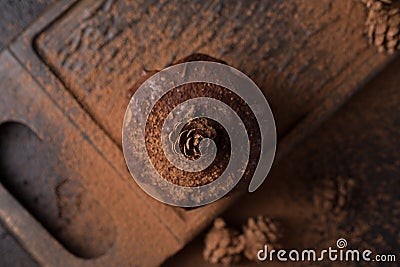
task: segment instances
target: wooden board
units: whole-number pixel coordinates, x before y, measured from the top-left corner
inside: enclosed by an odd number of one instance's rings
[[[116,142],[120,144],[122,120],[127,104],[126,92],[139,77],[143,67],[149,69],[160,69],[177,60],[194,52],[203,52],[222,59],[250,76],[260,87],[269,100],[276,118],[279,135],[285,133],[325,101],[331,101],[334,94],[341,96],[346,93],[341,91],[344,86],[347,93],[353,90],[353,86],[347,88],[348,83],[361,79],[353,74],[356,70],[364,79],[370,71],[382,63],[385,57],[376,53],[374,48],[368,49],[367,42],[363,34],[363,24],[366,16],[364,6],[354,1],[332,0],[321,0],[304,1],[300,0],[255,2],[247,1],[205,1],[200,4],[192,1],[106,1],[85,0],[78,3],[66,15],[40,34],[35,42],[38,52],[82,105]]]
[[[57,0],[42,0],[40,1],[0,1],[0,50],[9,44],[11,40],[19,35],[23,29],[27,27],[33,21],[42,14],[45,9]]]
[[[385,65],[389,58],[368,47],[362,34],[365,11],[363,5],[353,1],[322,1],[312,0],[268,1],[256,3],[222,1],[197,3],[176,1],[161,2],[149,1],[125,1],[61,0],[11,45],[11,51],[64,114],[74,123],[81,134],[126,182],[126,186],[132,194],[138,194],[147,205],[149,209],[176,238],[180,245],[175,247],[176,251],[198,233],[219,213],[232,203],[235,197],[229,197],[207,206],[192,210],[186,210],[163,205],[144,194],[132,180],[126,168],[120,148],[120,139],[123,113],[129,100],[124,97],[127,91],[140,75],[142,66],[149,69],[164,67],[176,60],[193,52],[203,52],[223,59],[252,77],[261,88],[271,104],[276,118],[280,140],[278,155],[279,159],[322,121],[331,114],[352,95],[376,70]]]
[[[0,107],[1,154],[0,217],[8,228],[41,265],[60,266],[119,266],[131,263],[141,266],[156,266],[181,247],[181,243],[147,205],[142,192],[137,186],[135,190],[130,189],[128,182],[115,169],[80,132],[78,128],[46,94],[34,80],[7,51],[0,55],[1,64],[0,69],[1,90]],[[29,128],[29,132],[21,130],[22,126]],[[158,244],[169,244],[162,247]]]

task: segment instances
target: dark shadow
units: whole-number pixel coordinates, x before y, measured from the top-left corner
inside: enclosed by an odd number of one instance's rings
[[[83,258],[93,258],[103,255],[114,243],[116,233],[112,219],[105,209],[90,195],[79,181],[76,177],[68,177],[68,171],[57,159],[58,151],[41,140],[30,128],[23,124],[15,122],[8,122],[0,125],[0,181],[9,192],[71,253]]]

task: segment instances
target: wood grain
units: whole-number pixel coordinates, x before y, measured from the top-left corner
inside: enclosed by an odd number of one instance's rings
[[[249,1],[205,1],[200,4],[192,1],[102,1],[84,0],[38,37],[36,43],[39,53],[65,83],[74,95],[113,138],[116,142],[120,144],[122,119],[127,103],[125,93],[139,77],[142,67],[150,69],[160,69],[180,58],[195,52],[203,52],[222,59],[249,75],[260,87],[269,100],[276,118],[279,135],[285,133],[331,95],[338,83],[352,76],[352,72],[364,63],[366,53],[374,62],[372,68],[381,64],[384,56],[376,54],[374,49],[369,49],[363,35],[363,24],[365,17],[364,5],[355,2],[339,0],[307,1],[301,0],[253,2]],[[353,86],[346,90],[355,90]]]

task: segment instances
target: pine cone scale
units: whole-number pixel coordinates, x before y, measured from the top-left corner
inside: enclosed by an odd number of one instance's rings
[[[377,47],[379,52],[387,51],[388,53],[392,53],[399,48],[397,45],[400,39],[399,33],[400,25],[400,14],[399,9],[392,6],[393,2],[388,0],[362,0],[368,9],[368,14],[367,19],[365,25],[365,31],[369,40],[369,44]]]

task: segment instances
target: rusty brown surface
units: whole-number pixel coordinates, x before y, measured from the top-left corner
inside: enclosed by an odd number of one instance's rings
[[[0,2],[0,18],[1,16],[0,25],[0,50],[7,46],[12,39],[18,36],[24,28],[25,28],[44,12],[46,8],[57,0],[33,0],[17,1],[5,0]]]
[[[105,134],[97,122],[92,119],[94,118],[82,108],[81,103],[77,102],[71,95],[65,86],[43,62],[36,54],[31,41],[36,34],[46,28],[49,23],[63,15],[69,8],[73,7],[75,2],[67,0],[59,2],[51,12],[46,13],[44,17],[31,26],[15,43],[12,47],[12,51],[25,68],[32,74],[34,79],[40,84],[51,97],[59,108],[68,116],[88,142],[90,142],[96,148],[97,152],[103,156],[127,182],[129,190],[143,198],[149,209],[173,234],[183,244],[190,240],[203,228],[223,209],[238,195],[236,194],[229,196],[222,200],[202,208],[191,210],[186,210],[165,205],[149,197],[139,188],[130,175],[126,167],[122,152],[118,146],[109,138]]]
[[[388,57],[376,54],[374,48],[368,48],[362,33],[365,10],[359,2],[338,0],[332,1],[268,1],[259,3],[207,2],[200,4],[190,2],[106,1],[99,2],[90,0],[76,1],[62,0],[31,26],[11,47],[12,54],[32,76],[36,84],[44,89],[46,95],[75,128],[78,139],[91,145],[89,156],[96,155],[115,172],[114,176],[125,183],[120,189],[130,197],[137,196],[137,203],[144,203],[150,218],[158,220],[159,229],[167,229],[176,239],[169,245],[169,238],[157,238],[161,242],[155,247],[167,247],[168,251],[161,252],[157,258],[143,258],[152,263],[175,252],[192,238],[212,220],[219,212],[231,204],[235,196],[231,196],[208,206],[192,210],[187,210],[166,206],[145,195],[133,181],[126,167],[120,148],[120,137],[123,113],[127,104],[126,92],[139,77],[142,66],[151,69],[164,67],[179,58],[194,52],[203,52],[223,59],[252,77],[262,89],[270,103],[275,114],[281,139],[278,152],[280,158],[340,106],[375,72],[387,62]],[[90,192],[102,199],[101,195],[119,194],[99,187],[94,178],[87,178]],[[72,158],[86,148],[76,141],[65,155],[65,160]],[[157,229],[141,229],[142,240],[149,239],[144,235],[153,235]],[[69,168],[76,169],[86,164],[71,160]],[[77,174],[95,177],[87,171],[91,168],[84,168]],[[130,222],[148,225],[146,219],[135,220],[131,218]],[[140,249],[149,249],[150,245],[146,243],[136,243]],[[128,219],[118,218],[117,224],[129,224]],[[128,252],[120,261],[129,262],[131,256]],[[43,255],[37,251],[36,256],[44,260]],[[128,231],[124,238],[135,236]],[[177,17],[177,10],[186,10]],[[26,246],[32,249],[32,243]]]
[[[75,265],[81,261],[78,257],[89,258],[101,265],[118,265],[128,262],[133,262],[138,265],[157,265],[166,257],[177,250],[181,246],[174,236],[147,207],[146,203],[136,194],[129,189],[128,184],[82,135],[77,128],[47,96],[32,78],[16,61],[9,53],[5,52],[0,57],[1,62],[0,73],[2,95],[0,109],[1,135],[1,160],[2,182],[13,195],[66,248],[75,255],[63,258],[63,263]],[[56,256],[52,257],[52,251],[37,251],[38,247],[27,247],[28,251],[36,256],[41,264],[54,264]],[[17,229],[23,234],[34,229]],[[15,218],[10,217],[7,221],[12,225]],[[157,245],[168,242],[168,247]]]
[[[25,124],[13,122],[5,122],[0,127],[0,164],[1,182],[45,227],[71,252],[81,257],[88,258],[101,256],[113,245],[115,238],[115,225],[109,213],[87,190],[82,184],[79,174],[72,175],[70,170],[65,169],[66,162],[60,162],[60,151],[54,144],[50,144],[38,136]],[[25,121],[31,120],[28,116]],[[64,128],[59,126],[55,128]]]
[[[279,135],[286,132],[338,89],[338,83],[348,83],[347,79],[352,79],[352,73],[364,64],[372,64],[371,69],[383,62],[384,56],[376,54],[374,49],[368,49],[363,34],[365,7],[360,3],[339,0],[307,1],[265,1],[260,3],[245,1],[206,1],[201,4],[190,1],[151,2],[147,1],[96,1],[86,0],[79,3],[61,19],[40,35],[36,42],[38,52],[64,82],[75,97],[117,143],[121,142],[121,123],[127,102],[124,94],[139,77],[142,67],[149,69],[160,69],[177,60],[194,52],[202,52],[224,60],[250,76],[265,93],[275,114]]]
[[[400,166],[400,79],[398,75],[400,68],[400,59],[398,58],[370,82],[331,118],[327,120],[301,144],[273,167],[269,177],[259,191],[245,196],[223,214],[228,225],[238,228],[246,222],[247,218],[261,214],[273,217],[280,221],[284,227],[283,247],[287,249],[291,248],[306,249],[312,248],[320,250],[331,246],[335,248],[337,238],[345,238],[352,249],[369,249],[375,253],[392,254],[398,255],[400,244]],[[320,186],[322,181],[334,181],[338,178],[345,181],[354,180],[354,185],[350,199],[343,205],[337,206],[338,211],[320,210],[313,203],[314,190]],[[175,256],[167,261],[164,266],[215,266],[205,262],[201,256],[204,245],[204,235],[202,235]],[[398,262],[394,263],[354,263],[346,263],[346,266],[398,266]],[[319,263],[318,266],[343,266],[342,262]],[[269,266],[287,266],[287,262],[274,262],[264,263]],[[260,266],[259,263],[244,262],[238,266]],[[309,262],[295,263],[292,266],[310,266]],[[327,194],[326,188],[319,188]],[[334,194],[340,193],[334,190]]]

